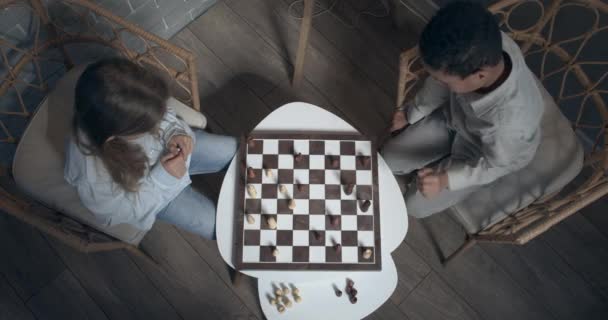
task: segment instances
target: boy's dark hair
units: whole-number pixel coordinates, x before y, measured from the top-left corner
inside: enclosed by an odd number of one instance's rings
[[[145,152],[140,146],[125,139],[126,136],[155,132],[166,111],[166,102],[169,97],[169,88],[160,76],[124,58],[111,58],[96,62],[88,66],[77,81],[75,92],[75,111],[73,120],[74,136],[77,145],[86,153],[100,158],[115,182],[127,191],[136,191],[148,165],[148,159]],[[80,139],[80,133],[84,134],[86,140]]]
[[[432,69],[464,78],[478,71],[483,67],[496,65],[502,60],[502,40],[499,26],[493,15],[482,5],[478,3],[465,1],[459,1],[451,3],[439,10],[423,30],[419,43],[419,47],[424,63]]]

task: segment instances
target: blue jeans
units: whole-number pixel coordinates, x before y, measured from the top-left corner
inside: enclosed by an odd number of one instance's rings
[[[188,186],[173,200],[162,210],[157,214],[157,218],[191,232],[197,234],[206,239],[215,239],[215,224],[216,208],[214,202],[205,195]],[[196,138],[196,143],[192,152],[189,174],[193,175],[217,172],[223,169],[229,164],[236,152],[238,144],[237,139],[233,137],[217,135],[206,132],[202,130],[194,130]]]

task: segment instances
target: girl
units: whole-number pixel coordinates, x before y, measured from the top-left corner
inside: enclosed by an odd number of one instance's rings
[[[77,188],[81,201],[101,222],[110,226],[122,223],[130,224],[141,230],[149,230],[157,217],[208,239],[214,238],[215,206],[210,199],[192,189],[189,175],[216,172],[223,169],[233,157],[237,148],[236,138],[210,134],[200,130],[193,130],[166,105],[169,95],[168,86],[159,76],[128,60],[120,58],[112,58],[95,63],[87,67],[77,82],[75,93],[75,112],[73,120],[73,135],[68,145],[64,176],[69,183]]]

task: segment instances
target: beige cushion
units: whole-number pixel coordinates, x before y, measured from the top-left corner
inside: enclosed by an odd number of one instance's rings
[[[76,82],[86,66],[79,66],[68,72],[63,78],[58,81],[56,86],[42,102],[23,135],[17,149],[14,159],[13,172],[17,185],[30,196],[48,206],[94,228],[125,242],[138,245],[146,233],[126,224],[122,224],[110,227],[98,223],[91,212],[81,204],[76,189],[64,180],[65,144],[71,132],[71,121],[73,114],[73,101]],[[197,127],[205,126],[206,120],[199,112],[189,113],[183,119]],[[189,108],[171,97],[168,104],[177,110],[185,110]]]
[[[467,231],[472,234],[477,232],[504,219],[508,215],[517,211],[527,206],[540,197],[558,192],[567,184],[578,175],[582,168],[584,152],[582,147],[572,129],[570,123],[555,104],[543,88],[544,100],[549,102],[545,105],[545,111],[541,122],[542,134],[541,143],[533,160],[525,167],[517,172],[503,177],[473,193],[463,201],[452,207],[452,213],[463,225]]]

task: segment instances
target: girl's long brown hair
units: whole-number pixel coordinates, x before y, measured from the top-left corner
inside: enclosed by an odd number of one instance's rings
[[[127,191],[136,191],[148,165],[148,159],[144,151],[139,145],[130,142],[123,137],[155,132],[166,111],[166,102],[169,96],[168,86],[159,76],[128,60],[121,58],[110,58],[89,65],[78,80],[75,92],[75,113],[73,121],[74,137],[77,144],[82,150],[101,159],[115,182]],[[86,139],[81,139],[82,133]]]

